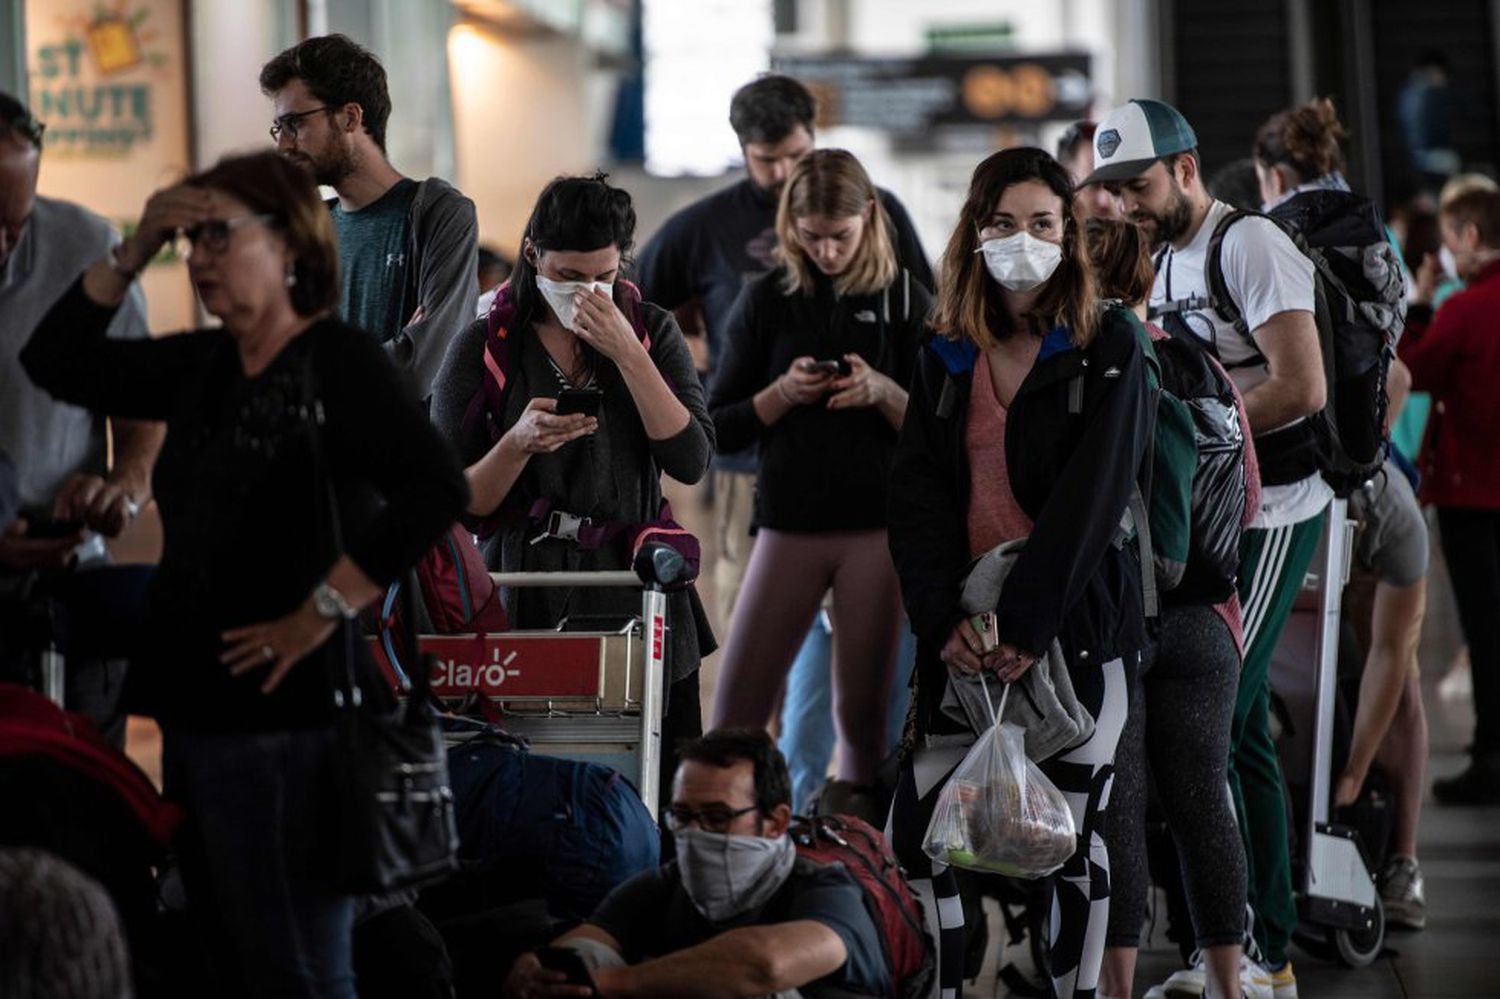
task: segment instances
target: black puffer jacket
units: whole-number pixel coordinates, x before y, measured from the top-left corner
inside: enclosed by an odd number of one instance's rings
[[[1005,445],[1013,493],[1036,527],[1005,584],[997,608],[999,639],[1038,655],[1058,639],[1071,669],[1089,668],[1142,649],[1146,641],[1139,558],[1134,544],[1123,541],[1121,524],[1143,461],[1152,429],[1146,362],[1134,315],[1118,308],[1104,312],[1097,335],[1086,350],[1075,348],[1068,328],[1053,329],[1009,408]],[[917,670],[920,726],[930,732],[945,678],[939,652],[962,614],[958,606],[959,584],[970,559],[968,534],[969,470],[965,433],[974,364],[983,361],[974,345],[936,338],[920,354],[892,477],[889,534],[906,606],[919,642]],[[1082,374],[1081,412],[1070,413],[1069,393]]]

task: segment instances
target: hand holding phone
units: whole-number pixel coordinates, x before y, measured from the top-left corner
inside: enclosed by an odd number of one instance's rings
[[[847,377],[851,372],[851,364],[844,358],[831,358],[827,359],[803,362],[802,369],[807,372],[839,377]]]
[[[567,975],[565,984],[583,986],[597,991],[589,971],[578,952],[570,948],[560,947],[543,947],[536,952],[537,959],[543,968]]]
[[[580,414],[598,418],[602,401],[602,391],[598,389],[564,389],[559,393],[555,415],[569,415]]]

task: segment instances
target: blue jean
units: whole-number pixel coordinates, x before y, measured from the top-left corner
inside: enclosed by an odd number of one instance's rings
[[[351,945],[355,901],[327,881],[333,829],[327,802],[332,780],[334,733],[327,728],[221,735],[167,731],[164,735],[163,767],[166,795],[185,810],[188,820],[181,836],[182,872],[195,925],[202,928],[218,959],[213,962],[222,980],[242,980],[251,997],[355,997]]]
[[[825,783],[836,737],[832,720],[833,696],[831,676],[832,654],[831,626],[826,612],[820,612],[797,655],[787,680],[779,748],[787,760],[792,784],[793,810],[800,814],[813,796]],[[904,631],[891,693],[887,746],[892,749],[899,741],[911,698],[910,678],[915,660],[916,642],[909,628]]]

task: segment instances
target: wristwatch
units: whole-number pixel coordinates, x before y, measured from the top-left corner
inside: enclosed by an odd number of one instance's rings
[[[316,586],[312,593],[313,606],[318,615],[328,620],[351,620],[358,616],[358,611],[349,604],[342,594],[324,580]]]

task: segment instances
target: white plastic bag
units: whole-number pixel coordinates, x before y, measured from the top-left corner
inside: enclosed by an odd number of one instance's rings
[[[1010,688],[1006,686],[998,712],[991,709],[991,726],[978,738],[941,791],[924,839],[924,851],[935,861],[962,868],[1017,877],[1038,878],[1058,870],[1076,850],[1076,830],[1072,814],[1062,793],[1024,754],[1024,728],[999,721]],[[983,703],[991,706],[987,692]]]

